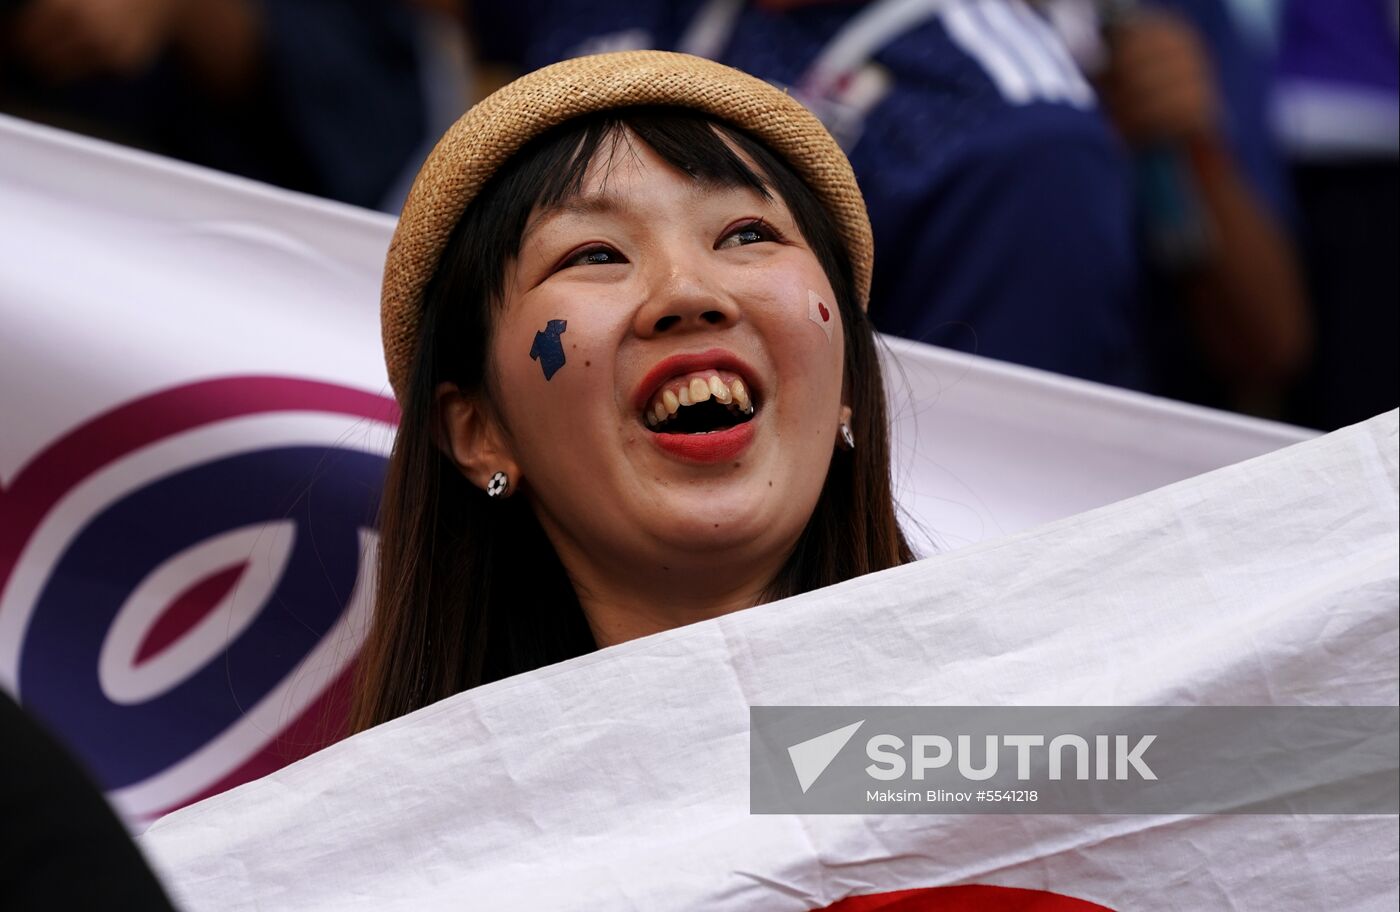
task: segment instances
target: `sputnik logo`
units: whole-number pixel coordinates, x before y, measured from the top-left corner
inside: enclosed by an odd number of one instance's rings
[[[865,720],[859,721],[789,747],[788,752],[803,793],[807,792],[863,724]]]

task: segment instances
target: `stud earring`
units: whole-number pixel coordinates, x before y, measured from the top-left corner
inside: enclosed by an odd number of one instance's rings
[[[488,483],[486,490],[487,495],[492,498],[499,498],[504,496],[508,489],[510,483],[507,474],[501,471],[497,471],[491,477]]]
[[[843,448],[849,451],[855,449],[855,439],[850,424],[846,421],[842,421],[839,426],[839,434]]]

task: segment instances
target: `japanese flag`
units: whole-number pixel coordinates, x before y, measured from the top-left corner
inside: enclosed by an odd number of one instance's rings
[[[141,841],[189,910],[526,908],[542,910],[1039,910],[1393,910],[1397,899],[1397,816],[1333,815],[754,815],[748,810],[750,705],[1397,705],[1397,417],[1393,412],[1368,423],[1035,530],[612,648],[467,692],[359,735],[282,771],[160,820]]]

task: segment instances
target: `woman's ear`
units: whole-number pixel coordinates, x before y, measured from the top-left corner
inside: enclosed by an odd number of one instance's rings
[[[436,390],[439,446],[471,483],[484,490],[495,473],[504,472],[513,486],[519,485],[520,473],[506,436],[493,411],[479,400],[466,396],[454,383],[444,382]]]

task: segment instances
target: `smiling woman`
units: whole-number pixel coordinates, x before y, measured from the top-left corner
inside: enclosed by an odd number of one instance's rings
[[[796,594],[912,560],[891,496],[885,401],[874,334],[864,312],[870,273],[869,225],[847,161],[816,119],[779,91],[729,68],[675,53],[631,52],[567,61],[525,77],[478,105],[437,146],[414,185],[385,267],[385,355],[403,413],[382,504],[378,600],[361,662],[353,728],[361,730],[471,687],[626,640]]]

